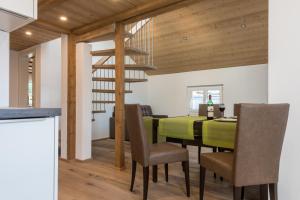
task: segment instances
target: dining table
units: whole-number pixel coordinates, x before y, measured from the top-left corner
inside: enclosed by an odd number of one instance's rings
[[[223,118],[219,119],[207,120],[206,116],[179,116],[181,117],[157,118],[152,118],[152,142],[153,144],[164,141],[168,142],[181,144],[184,149],[189,145],[198,146],[198,161],[200,164],[200,156],[202,147],[207,147],[212,148],[215,153],[219,149],[233,151],[235,142],[237,120],[232,118]],[[157,167],[153,166],[153,181],[157,183]]]

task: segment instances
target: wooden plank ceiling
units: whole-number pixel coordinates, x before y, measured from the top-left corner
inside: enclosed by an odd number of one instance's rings
[[[268,0],[164,0],[53,0],[39,0],[39,16],[37,21],[18,30],[14,31],[11,35],[11,49],[20,50],[60,37],[61,33],[67,33],[83,34],[118,20],[125,20],[129,22],[137,15],[144,13],[151,15],[155,15],[155,10],[171,4],[181,8],[155,17],[154,63],[158,70],[148,72],[150,75],[171,73],[198,70],[268,63]],[[59,16],[68,16],[68,21],[64,22],[59,20]],[[23,33],[27,31],[31,31],[33,36],[27,36]],[[187,4],[182,7],[182,2]]]
[[[26,26],[11,33],[11,49],[16,50],[22,50],[47,41],[60,37],[60,33],[67,33],[83,27],[88,24],[92,24],[99,21],[131,9],[146,3],[151,2],[151,0],[38,0],[39,9],[38,20]],[[68,21],[64,22],[59,19],[60,16],[68,16]],[[32,32],[32,36],[28,36],[24,33],[28,31]]]
[[[203,0],[198,3],[155,17],[154,63],[159,69],[148,73],[153,74],[162,74],[227,67],[251,65],[256,64],[263,64],[268,62],[268,0]]]

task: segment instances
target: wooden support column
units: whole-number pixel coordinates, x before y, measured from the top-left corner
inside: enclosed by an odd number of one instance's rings
[[[124,144],[125,120],[125,112],[124,101],[125,87],[124,78],[125,80],[124,59],[124,52],[125,54],[124,45],[124,38],[125,26],[121,23],[116,23],[115,46],[115,74],[116,78],[115,89],[116,90],[115,95],[116,100],[115,109],[115,153],[116,151],[115,159],[115,163],[116,167],[121,168],[125,167]]]
[[[69,33],[68,38],[68,95],[67,100],[68,104],[67,109],[67,159],[70,160],[75,159],[76,139],[76,42],[75,38],[76,39],[75,35]]]

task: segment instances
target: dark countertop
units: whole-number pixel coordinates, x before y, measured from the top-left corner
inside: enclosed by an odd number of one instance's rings
[[[17,119],[39,118],[43,118],[59,116],[61,115],[61,109],[59,108],[0,108],[0,120]]]

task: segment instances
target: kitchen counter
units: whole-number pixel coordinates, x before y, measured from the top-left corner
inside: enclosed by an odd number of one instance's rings
[[[57,108],[0,108],[0,164],[1,168],[0,173],[0,192],[0,199],[11,200],[58,200],[58,165],[59,117],[61,114],[61,109]]]
[[[61,109],[59,108],[0,108],[0,120],[19,119],[38,118],[43,118],[60,116],[61,114]]]

